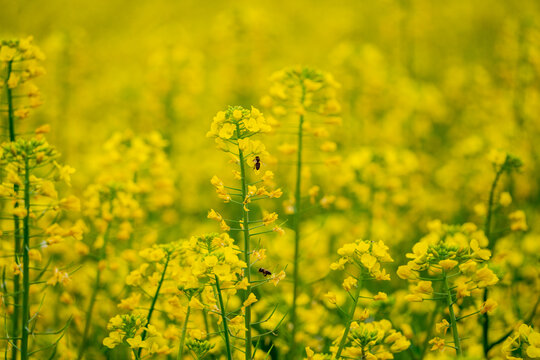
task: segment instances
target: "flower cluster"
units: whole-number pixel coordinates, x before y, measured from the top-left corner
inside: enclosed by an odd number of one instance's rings
[[[392,324],[387,320],[380,320],[367,323],[359,322],[354,322],[351,324],[346,346],[342,353],[343,358],[356,358],[369,360],[386,359],[394,359],[393,354],[401,352],[409,348],[410,342],[402,333],[392,328]],[[321,360],[327,358],[322,354],[316,354],[308,347],[306,350],[308,360]],[[330,349],[337,350],[336,345]]]
[[[341,107],[336,98],[337,90],[340,86],[335,80],[331,74],[316,69],[301,67],[298,66],[285,69],[274,73],[271,77],[272,85],[268,95],[262,98],[261,102],[264,107],[271,109],[272,114],[281,117],[291,113],[300,114],[304,114],[308,112],[330,117],[329,124],[342,121],[335,117],[341,111]]]
[[[449,328],[452,328],[452,334],[454,338],[454,345],[447,345],[444,338],[436,337],[431,340],[432,350],[443,350],[447,347],[453,347],[460,355],[462,350],[458,333],[457,321],[479,314],[491,313],[497,307],[497,303],[491,299],[487,299],[471,313],[459,317],[455,316],[465,299],[481,293],[484,289],[497,283],[500,279],[485,263],[491,258],[491,252],[484,248],[487,244],[487,239],[482,231],[470,222],[460,226],[443,224],[439,221],[434,221],[429,224],[430,233],[413,246],[413,252],[406,255],[410,260],[407,265],[403,265],[398,268],[397,273],[400,278],[410,280],[410,293],[404,298],[411,302],[421,302],[426,300],[443,301],[448,308],[449,320],[443,319],[437,326],[437,332],[444,336]]]
[[[4,41],[0,41],[0,80],[5,84],[9,116],[13,116],[18,119],[25,119],[29,114],[30,108],[34,108],[42,104],[40,92],[36,85],[31,80],[46,73],[40,63],[44,60],[44,56],[40,49],[33,44],[33,38],[29,37],[24,39]]]
[[[352,243],[348,243],[338,249],[338,253],[341,257],[338,261],[331,264],[331,270],[344,270],[345,265],[352,264],[358,267],[362,272],[370,275],[374,280],[390,280],[390,276],[385,269],[381,268],[381,263],[390,262],[394,262],[388,251],[388,246],[386,246],[382,240],[374,241],[358,240]]]
[[[525,324],[521,324],[517,331],[505,340],[502,348],[502,352],[505,359],[510,360],[514,360],[533,359],[540,358],[540,332],[535,331],[532,327]]]
[[[496,284],[498,279],[494,272],[484,263],[491,258],[491,252],[483,247],[487,246],[487,240],[483,232],[472,223],[468,223],[461,226],[452,226],[435,221],[430,224],[431,232],[414,245],[411,253],[406,255],[410,260],[407,265],[399,266],[397,273],[400,278],[407,279],[416,285],[411,288],[412,293],[408,297],[409,301],[422,301],[432,295],[432,280],[423,280],[424,274],[429,278],[436,278],[441,275],[451,277],[451,281],[455,286],[455,295],[458,300],[471,295],[471,291]]]

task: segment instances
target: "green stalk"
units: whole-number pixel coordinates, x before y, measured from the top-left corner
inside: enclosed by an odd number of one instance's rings
[[[12,348],[12,359],[17,360],[17,350],[18,334],[19,330],[18,326],[19,322],[19,314],[21,297],[20,296],[20,274],[15,274],[13,280],[14,306],[14,310],[12,314],[12,340],[14,345]],[[4,83],[7,98],[8,112],[9,135],[11,143],[15,141],[14,116],[14,111],[12,91],[9,87],[7,83],[12,70],[12,61],[7,62],[7,74]],[[20,264],[19,255],[21,251],[20,222],[18,216],[13,216],[14,226],[14,238],[15,262],[18,266]],[[14,184],[14,193],[18,194],[20,185]],[[14,207],[15,209],[19,206],[18,202],[15,202]]]
[[[185,321],[184,322],[182,330],[181,339],[180,337],[179,351],[177,356],[177,360],[182,360],[183,356],[183,352],[185,340],[190,313],[191,309],[189,304],[188,304]]]
[[[210,333],[210,330],[208,318],[208,312],[206,308],[204,308],[202,312],[203,316],[203,321],[205,326],[205,330],[207,334]],[[199,299],[202,303],[202,296],[199,292],[198,297]]]
[[[97,268],[96,276],[89,304],[85,315],[85,326],[83,334],[82,340],[77,359],[80,360],[84,357],[84,351],[86,347],[87,343],[87,339],[89,334],[91,323],[90,319],[91,319],[95,303],[100,286],[101,271]]]
[[[300,115],[299,118],[297,148],[297,156],[296,179],[294,216],[293,229],[295,233],[294,258],[293,283],[293,299],[291,313],[292,332],[291,336],[292,340],[291,348],[292,350],[290,354],[291,358],[294,358],[294,354],[297,348],[296,345],[297,317],[297,305],[299,274],[299,259],[300,237],[301,205],[301,182],[303,139],[303,131],[304,115]],[[302,85],[301,105],[303,105],[305,97],[305,88],[303,84]]]
[[[134,349],[132,349],[133,355],[134,353],[135,360],[139,360],[140,358],[138,355],[136,350]]]
[[[493,211],[494,196],[497,185],[500,178],[503,172],[503,165],[497,172],[491,186],[490,191],[488,203],[488,207],[486,220],[484,232],[486,237],[488,240],[488,247],[492,252],[495,245],[491,238],[491,226]],[[490,349],[489,346],[489,316],[487,312],[482,315],[482,342],[484,355],[487,360],[488,353]],[[483,301],[485,302],[488,297],[488,288],[486,287],[483,294]]]
[[[447,305],[449,310],[450,322],[452,330],[452,334],[454,339],[454,344],[458,358],[462,356],[462,352],[457,326],[457,322],[454,311],[453,306],[453,302],[451,290],[448,283],[446,272],[444,272],[443,275],[444,284],[447,295]]]
[[[218,298],[220,306],[220,311],[221,313],[224,330],[225,344],[226,345],[227,357],[228,360],[232,360],[232,356],[230,340],[229,335],[228,325],[227,318],[225,313],[225,309],[224,305],[218,277],[219,276],[215,275],[216,286],[216,290],[218,294]]]
[[[250,252],[250,243],[249,220],[249,215],[244,206],[248,205],[242,205],[243,223],[244,227],[243,231],[244,235],[244,260],[246,263],[246,275],[248,280],[248,284],[242,300],[245,301],[251,292],[251,275]],[[245,360],[251,360],[252,346],[251,319],[251,305],[245,307],[245,326],[246,330],[245,349]],[[239,148],[239,155],[241,179],[243,201],[245,201],[247,194],[247,185],[243,151]],[[240,134],[240,128],[237,123],[237,134]]]
[[[7,82],[8,82],[12,69],[12,61],[7,62],[7,73],[5,81],[5,85],[8,105],[8,112],[9,130],[10,140],[11,142],[15,141],[14,117],[14,110],[12,92],[11,88],[9,87]]]
[[[105,232],[104,237],[104,243],[99,253],[98,260],[98,266],[96,270],[96,276],[90,300],[85,316],[85,326],[77,358],[77,360],[82,360],[85,354],[84,351],[86,349],[91,323],[91,319],[97,296],[101,286],[101,271],[99,268],[99,262],[105,258],[106,254],[106,248],[108,243],[111,224],[109,224]],[[110,204],[111,214],[112,212],[112,202],[114,198],[114,193],[111,193]]]
[[[147,318],[146,325],[146,327],[150,324],[153,312],[154,312],[155,306],[156,303],[159,296],[159,293],[165,278],[166,271],[170,260],[170,254],[167,254],[167,256],[163,271],[160,279],[155,293],[153,297],[152,301]],[[142,334],[141,336],[141,340],[144,341],[146,337],[147,334],[147,330],[145,329]],[[138,351],[138,356],[140,357],[142,351],[142,347],[140,347]]]
[[[359,279],[357,284],[357,288],[354,295],[353,299],[353,303],[350,308],[348,316],[348,320],[342,337],[340,341],[338,349],[333,359],[339,359],[343,350],[344,350],[347,340],[348,334],[350,330],[350,327],[354,318],[354,314],[356,310],[357,305],[360,294],[361,286],[361,279]]]
[[[29,357],[29,349],[28,345],[29,327],[28,328],[30,306],[29,301],[30,280],[29,267],[30,234],[29,231],[30,199],[29,163],[28,157],[26,154],[24,159],[25,163],[24,186],[24,196],[26,215],[23,220],[23,288],[22,311],[22,326],[21,349],[21,360],[27,360]]]

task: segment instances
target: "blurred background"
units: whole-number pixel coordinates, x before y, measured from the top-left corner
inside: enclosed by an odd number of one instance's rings
[[[18,1],[0,0],[0,39],[31,36],[46,55],[46,75],[36,79],[45,103],[19,127],[29,132],[41,124],[51,124],[50,142],[60,149],[63,161],[78,169],[73,178],[73,191],[80,195],[100,170],[99,157],[107,156],[102,144],[116,132],[148,133],[157,130],[167,142],[166,152],[170,161],[176,190],[173,208],[164,221],[160,242],[218,229],[205,218],[210,207],[226,213],[208,180],[214,175],[230,173],[228,160],[205,135],[216,112],[229,105],[260,106],[260,99],[269,92],[271,73],[291,65],[307,65],[330,72],[341,85],[342,125],[331,129],[327,138],[337,144],[337,150],[326,163],[319,150],[320,140],[310,139],[306,145],[313,150],[313,164],[308,166],[306,187],[319,184],[327,201],[309,215],[303,254],[306,282],[315,281],[328,271],[338,245],[368,235],[386,240],[398,265],[405,261],[403,255],[426,230],[426,222],[437,218],[449,223],[475,222],[482,227],[490,185],[495,174],[487,155],[494,149],[510,153],[524,161],[522,172],[504,179],[500,188],[511,193],[515,207],[526,211],[530,232],[510,236],[499,254],[516,275],[524,265],[538,266],[538,257],[526,258],[540,249],[538,230],[534,225],[539,218],[540,90],[540,2],[532,0],[510,1],[467,0],[295,1],[119,1]],[[283,188],[285,203],[292,195],[292,158],[283,145],[294,141],[294,136],[279,127],[265,142],[271,155],[262,165],[276,173],[276,183]],[[292,257],[291,232],[284,239],[265,244],[280,264],[289,264]],[[278,203],[273,210],[287,219],[286,205]],[[519,317],[519,312],[499,321],[509,325]],[[304,331],[316,334],[319,324],[315,322]],[[517,259],[509,255],[513,249],[522,249]],[[270,117],[273,109],[262,109]]]

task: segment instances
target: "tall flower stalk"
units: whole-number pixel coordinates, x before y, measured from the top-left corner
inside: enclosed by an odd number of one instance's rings
[[[484,227],[484,232],[488,242],[488,248],[493,252],[495,248],[496,238],[492,236],[493,218],[495,211],[495,195],[498,184],[503,174],[510,174],[515,170],[519,169],[522,164],[520,160],[508,154],[494,150],[490,155],[495,175],[490,188],[487,209],[486,219]],[[492,345],[489,340],[489,331],[490,323],[489,315],[487,312],[482,315],[482,343],[484,355],[487,358]],[[488,301],[488,288],[485,288],[483,294],[483,300]],[[496,341],[500,343],[506,338],[504,337]]]
[[[32,37],[24,39],[0,42],[0,78],[3,84],[3,93],[2,100],[7,104],[7,109],[0,109],[0,113],[6,116],[9,141],[14,143],[17,134],[14,121],[26,118],[29,114],[29,108],[40,106],[39,92],[36,86],[32,83],[31,79],[45,73],[38,61],[43,60],[43,53],[34,45]],[[16,360],[18,351],[20,315],[21,303],[21,293],[24,298],[24,291],[21,291],[21,275],[17,272],[13,277],[13,311],[11,315],[12,359]],[[19,217],[13,215],[14,261],[17,267],[21,267],[21,253],[25,257],[21,241],[21,223]],[[18,194],[20,184],[13,184],[13,192]],[[15,207],[19,207],[19,202],[15,202]]]
[[[235,172],[235,176],[240,182],[240,188],[225,186],[224,182],[217,177],[213,178],[211,182],[215,186],[218,196],[226,202],[230,202],[240,206],[242,215],[241,220],[232,220],[226,221],[217,211],[211,210],[208,217],[219,222],[223,231],[235,230],[243,234],[243,256],[245,264],[242,297],[245,334],[244,339],[244,355],[246,360],[250,360],[253,355],[252,318],[252,304],[257,300],[252,291],[253,283],[251,269],[252,262],[251,258],[254,252],[263,253],[262,249],[251,250],[251,241],[253,237],[272,232],[283,233],[282,229],[278,226],[274,226],[269,230],[253,231],[262,227],[271,226],[277,219],[277,213],[266,214],[262,219],[255,220],[250,219],[251,203],[263,199],[280,197],[283,192],[279,189],[270,191],[264,186],[255,185],[272,180],[273,174],[267,170],[259,181],[248,183],[247,164],[254,164],[254,170],[258,175],[261,165],[261,160],[266,154],[265,147],[260,141],[250,139],[257,134],[267,132],[271,129],[260,111],[252,107],[250,111],[238,106],[234,106],[220,112],[215,116],[208,135],[215,138],[217,144],[220,149],[232,155],[239,168]],[[285,276],[284,271],[279,274],[273,274],[272,279],[278,281]]]
[[[64,285],[70,282],[69,274],[56,268],[52,270],[46,266],[42,268],[38,263],[42,256],[40,250],[41,244],[53,245],[69,237],[82,235],[82,231],[77,225],[70,229],[64,229],[57,224],[43,223],[37,222],[47,215],[57,214],[60,209],[78,211],[80,207],[79,199],[72,197],[58,200],[56,191],[53,184],[54,178],[60,179],[63,167],[56,163],[57,151],[47,143],[41,135],[35,138],[28,140],[20,138],[13,142],[7,142],[2,145],[0,163],[7,172],[6,180],[0,185],[0,193],[10,199],[13,205],[11,211],[13,215],[19,218],[22,225],[22,233],[21,254],[15,254],[21,261],[14,263],[14,274],[22,275],[22,283],[20,287],[20,310],[16,313],[21,317],[13,320],[19,323],[21,327],[21,336],[12,336],[8,338],[20,339],[20,358],[24,360],[29,359],[32,354],[48,348],[55,348],[64,333],[65,328],[56,332],[40,332],[35,330],[40,309],[32,311],[31,287],[38,284],[46,283],[46,285],[55,286],[59,283]],[[61,334],[59,338],[51,344],[41,348],[35,348],[31,340],[37,335]],[[43,178],[39,177],[44,168],[49,171],[48,177]],[[51,277],[45,281],[39,279],[46,274]],[[51,236],[55,232],[52,228],[64,235]],[[18,184],[18,192],[13,192],[14,184]],[[69,176],[65,179],[69,183]],[[21,205],[15,207],[16,202]],[[47,230],[43,229],[44,224]]]
[[[443,350],[448,347],[454,349],[458,358],[463,355],[462,339],[459,335],[458,322],[467,318],[492,311],[497,307],[497,303],[491,299],[485,300],[478,310],[459,317],[456,316],[456,308],[465,298],[472,297],[476,290],[482,290],[497,283],[499,279],[488,266],[487,262],[491,256],[491,251],[486,249],[487,241],[483,231],[477,229],[474,224],[468,223],[461,226],[452,226],[443,224],[439,221],[435,221],[429,224],[430,233],[413,246],[412,253],[406,254],[410,260],[407,265],[399,266],[397,273],[400,278],[411,281],[410,294],[405,297],[410,302],[437,301],[443,303],[448,310],[448,320],[444,318],[436,325],[437,332],[442,336],[430,339],[431,350]],[[452,336],[452,341],[446,341],[444,337],[450,328]]]
[[[321,137],[327,136],[328,131],[321,126],[311,127],[312,123],[317,124],[320,120],[327,124],[339,123],[341,119],[335,116],[342,110],[336,99],[336,90],[339,86],[330,74],[318,70],[307,68],[295,67],[276,72],[272,77],[272,85],[270,89],[270,94],[262,99],[263,106],[269,108],[276,117],[281,117],[284,121],[288,118],[292,118],[296,129],[296,145],[283,144],[287,147],[290,147],[296,151],[296,169],[294,183],[294,196],[292,210],[292,228],[294,232],[293,287],[293,295],[291,308],[290,320],[292,327],[290,357],[294,357],[298,347],[296,343],[299,322],[297,309],[299,292],[301,285],[300,273],[301,263],[301,231],[304,193],[303,188],[302,174],[304,167],[304,145],[306,135]],[[327,148],[335,149],[335,143],[327,142]],[[309,120],[305,117],[309,116]]]

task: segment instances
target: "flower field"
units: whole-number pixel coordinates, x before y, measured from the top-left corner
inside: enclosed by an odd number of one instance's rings
[[[540,359],[540,216],[540,7],[537,1],[399,0],[363,1],[139,1],[0,1],[0,358],[6,360],[279,359],[337,360]]]

